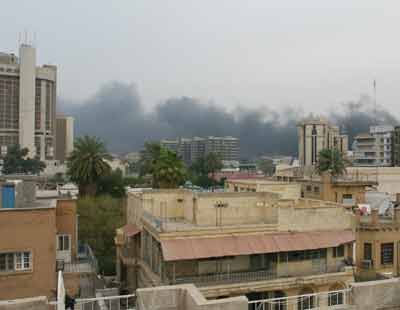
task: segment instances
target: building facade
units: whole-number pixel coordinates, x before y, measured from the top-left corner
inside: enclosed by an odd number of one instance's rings
[[[22,44],[19,50],[19,58],[12,54],[0,53],[0,140],[1,156],[5,155],[9,146],[18,144],[24,148],[28,148],[30,157],[37,157],[43,160],[52,160],[55,156],[55,130],[57,75],[57,70],[56,66],[46,65],[40,67],[36,65],[36,49],[30,45]]]
[[[204,157],[210,153],[215,153],[219,155],[223,161],[239,161],[240,155],[239,139],[234,137],[226,136],[228,137],[216,137],[211,136],[207,137],[202,137],[184,138],[173,140],[161,140],[160,144],[174,152],[176,152],[186,164],[190,165],[200,158]]]
[[[128,194],[127,225],[117,231],[115,240],[117,247],[117,273],[123,286],[133,290],[139,287],[190,283],[194,283],[206,297],[211,299],[244,295],[250,300],[277,297],[295,296],[346,288],[353,279],[353,269],[351,265],[354,241],[354,216],[340,205],[328,202],[314,201],[304,199],[280,200],[280,195],[266,192],[226,193],[197,193],[181,190],[162,191],[146,191]]]
[[[392,162],[393,166],[399,167],[400,165],[400,126],[395,126],[392,135]]]
[[[393,152],[395,148],[393,144],[394,134],[394,126],[383,125],[381,126],[370,126],[370,132],[357,135],[354,139],[353,148],[353,165],[356,166],[393,166]]]
[[[303,167],[310,168],[315,167],[318,161],[318,155],[321,150],[326,149],[338,149],[343,155],[347,155],[348,147],[348,136],[340,133],[339,127],[333,125],[327,120],[321,117],[319,118],[308,118],[301,122],[297,125],[298,131],[299,143],[298,147],[300,164]]]
[[[56,118],[56,160],[60,161],[61,163],[65,162],[68,157],[73,150],[74,144],[74,117],[62,116],[58,115]]]
[[[13,182],[2,180],[0,184],[1,201],[0,208],[0,259],[0,300],[22,298],[28,298],[36,296],[45,296],[53,300],[57,289],[56,281],[57,277],[56,270],[63,270],[66,290],[71,296],[90,295],[94,292],[94,278],[96,274],[96,261],[89,247],[78,244],[78,221],[76,201],[71,199],[58,199],[52,198],[36,199],[36,191],[31,189],[37,187],[33,181]]]

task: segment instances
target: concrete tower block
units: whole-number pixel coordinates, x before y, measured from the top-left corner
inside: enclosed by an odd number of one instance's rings
[[[35,132],[35,90],[36,68],[36,49],[31,46],[24,44],[22,44],[19,51],[20,55],[20,77],[19,100],[19,143],[22,148],[29,148],[29,157],[34,157],[35,155],[34,130]]]

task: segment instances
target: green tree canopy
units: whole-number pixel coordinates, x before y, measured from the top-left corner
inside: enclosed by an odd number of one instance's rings
[[[319,152],[318,156],[318,160],[316,168],[319,174],[326,172],[330,172],[333,176],[342,175],[346,172],[347,161],[343,157],[341,153],[336,149],[324,149]]]
[[[156,143],[146,143],[144,151],[142,152],[141,169],[141,176],[151,175],[152,181],[152,186],[155,188],[175,188],[184,183],[187,173],[185,166],[182,160],[178,158],[177,154],[162,146]]]
[[[107,275],[113,275],[115,272],[115,243],[114,245],[115,230],[123,225],[124,220],[123,211],[123,199],[116,199],[109,196],[102,196],[94,197],[86,196],[77,200],[79,219],[79,238],[84,242],[89,244],[93,250],[99,263],[100,272],[103,272]]]
[[[121,169],[117,169],[104,176],[100,177],[97,183],[97,195],[104,195],[108,194],[114,198],[120,198],[125,197],[126,193],[125,188],[125,183]]]
[[[199,186],[204,187],[211,187],[216,184],[214,178],[216,172],[221,170],[223,166],[222,161],[219,155],[215,153],[210,153],[203,157],[198,158],[191,166],[190,169],[192,183]]]
[[[9,147],[8,151],[4,159],[2,174],[38,174],[44,170],[46,166],[45,163],[37,159],[33,159],[28,157],[29,150],[26,148],[21,148],[18,144],[13,146]]]
[[[104,160],[112,158],[107,152],[105,145],[101,140],[95,137],[85,136],[76,139],[74,145],[74,149],[68,159],[67,166],[67,173],[72,181],[78,184],[80,193],[82,195],[96,195],[97,183],[100,178],[105,176],[111,172],[109,164]]]

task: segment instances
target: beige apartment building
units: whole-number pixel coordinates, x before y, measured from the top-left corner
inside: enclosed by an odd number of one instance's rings
[[[72,296],[89,293],[94,290],[93,284],[96,273],[96,261],[89,247],[78,245],[78,219],[75,200],[67,199],[58,199],[54,197],[50,199],[35,199],[35,190],[28,190],[36,183],[25,181],[32,184],[23,186],[22,182],[8,181],[2,181],[0,185],[0,198],[1,202],[0,209],[0,240],[0,300],[44,296],[54,300],[57,287],[57,270],[63,270],[66,290]],[[12,193],[16,196],[10,199]],[[20,195],[24,197],[16,197]]]
[[[117,274],[122,284],[131,290],[142,287],[176,284],[194,283],[208,299],[246,295],[249,300],[322,292],[345,288],[354,280],[352,263],[353,257],[355,217],[340,205],[328,202],[305,199],[292,200],[288,199],[281,199],[279,194],[265,192],[199,193],[183,190],[150,190],[141,192],[129,193],[127,207],[127,225],[117,230],[115,241],[117,246]]]
[[[339,127],[333,125],[326,119],[322,117],[311,117],[304,120],[297,125],[298,131],[299,143],[298,147],[300,164],[304,168],[306,172],[313,169],[318,161],[318,155],[321,150],[326,149],[338,149],[342,154],[347,155],[348,147],[348,136],[340,133]]]
[[[400,236],[399,232],[400,228],[400,209],[395,208],[392,216],[380,216],[377,209],[373,210],[370,215],[361,215],[358,211],[357,216],[357,228],[356,232],[357,244],[356,251],[358,274],[360,280],[368,280],[389,277],[398,277],[400,273]]]

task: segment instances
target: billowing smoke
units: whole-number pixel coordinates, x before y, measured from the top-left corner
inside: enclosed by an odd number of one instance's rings
[[[117,82],[113,82],[101,88],[95,96],[82,104],[75,104],[62,102],[59,109],[66,114],[74,116],[76,120],[75,127],[77,136],[86,134],[101,137],[105,142],[111,152],[122,153],[141,149],[145,141],[154,141],[164,138],[189,137],[196,136],[222,136],[229,135],[239,137],[241,142],[241,157],[252,157],[263,154],[297,155],[297,136],[296,123],[304,116],[301,112],[291,109],[281,112],[274,111],[266,107],[257,109],[250,109],[239,107],[233,111],[229,111],[211,102],[201,102],[196,99],[187,97],[171,98],[160,104],[151,112],[146,113],[135,86]],[[328,117],[346,130],[349,135],[353,136],[358,133],[368,131],[369,126],[375,123],[373,104],[368,96],[362,96],[359,101],[346,103],[341,106],[338,112],[331,112]],[[382,108],[377,109],[376,118],[379,123],[397,124],[397,120]]]

